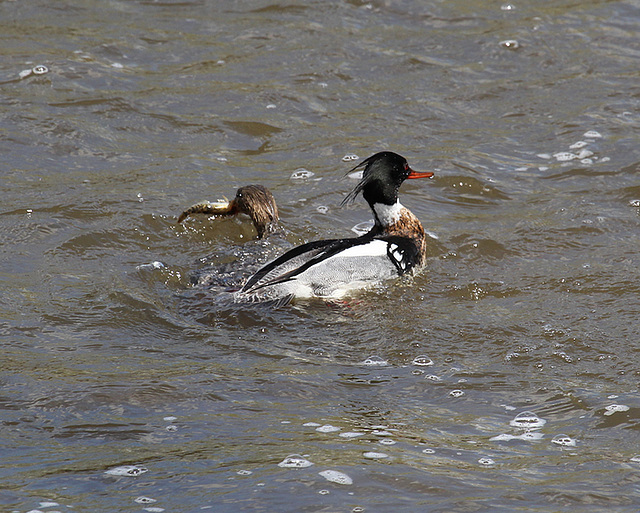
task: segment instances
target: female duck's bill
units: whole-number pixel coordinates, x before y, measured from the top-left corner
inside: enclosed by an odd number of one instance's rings
[[[263,237],[266,233],[274,229],[279,219],[278,210],[274,197],[268,189],[261,185],[249,185],[238,188],[234,199],[230,201],[204,202],[193,205],[184,211],[178,218],[178,224],[193,214],[203,214],[221,216],[233,216],[243,213],[249,215],[256,229],[259,238]]]

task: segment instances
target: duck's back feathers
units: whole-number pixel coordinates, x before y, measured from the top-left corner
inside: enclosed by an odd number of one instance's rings
[[[413,268],[419,257],[419,248],[411,241],[404,237],[395,236],[379,237],[366,237],[311,242],[295,248],[268,264],[251,277],[237,295],[239,300],[262,301],[291,296],[302,297],[340,297],[351,289],[362,288],[405,273]]]

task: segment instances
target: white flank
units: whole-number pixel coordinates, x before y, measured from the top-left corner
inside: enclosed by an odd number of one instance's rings
[[[354,246],[342,251],[326,260],[338,258],[349,257],[378,256],[386,256],[387,252],[387,242],[380,240],[374,240],[367,243]]]

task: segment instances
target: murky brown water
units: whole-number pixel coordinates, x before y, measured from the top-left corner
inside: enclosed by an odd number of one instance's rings
[[[640,130],[639,4],[635,2],[417,2],[233,2],[79,1],[65,2],[0,1],[0,175],[0,335],[2,367],[0,373],[0,505],[5,511],[327,511],[331,512],[636,511],[640,508],[640,444],[639,353]],[[371,216],[363,201],[342,209],[339,202],[353,186],[344,155],[365,157],[386,148],[405,155],[414,169],[436,171],[434,181],[404,184],[401,197],[434,237],[425,272],[335,306],[312,300],[274,311],[230,305],[221,289],[242,280],[261,263],[302,241],[344,236]],[[279,201],[283,231],[258,242],[246,220],[195,220],[176,226],[176,215],[196,201],[228,196],[249,182],[267,185]],[[191,286],[191,276],[215,267],[222,285],[209,291]],[[298,469],[279,464],[290,454],[302,455]],[[306,181],[289,178],[300,167],[315,173]]]

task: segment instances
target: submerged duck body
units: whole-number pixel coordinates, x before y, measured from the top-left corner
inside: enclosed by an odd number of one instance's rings
[[[243,213],[250,217],[257,232],[258,238],[262,238],[267,233],[274,230],[279,218],[277,206],[271,192],[265,187],[261,185],[249,185],[238,188],[235,198],[231,201],[205,202],[195,204],[183,212],[178,219],[178,224],[193,214],[204,214],[220,216],[233,216]]]
[[[375,224],[372,229],[362,237],[314,241],[297,247],[287,252],[255,273],[235,295],[236,300],[258,302],[273,301],[283,304],[295,297],[301,298],[308,297],[338,298],[352,290],[361,289],[404,274],[421,266],[425,260],[426,246],[424,229],[416,216],[398,201],[398,191],[401,184],[407,179],[432,177],[433,173],[420,173],[412,170],[404,157],[392,152],[380,152],[366,159],[352,170],[363,168],[363,178],[342,203],[353,201],[360,192],[373,210]]]

